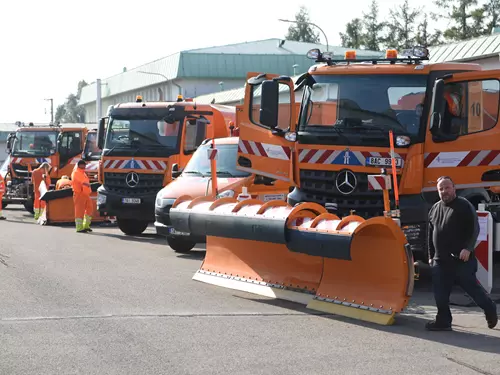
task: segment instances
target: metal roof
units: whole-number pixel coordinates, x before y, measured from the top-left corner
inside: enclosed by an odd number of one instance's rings
[[[276,38],[271,39],[221,46],[182,51],[101,80],[102,84],[102,98],[112,96],[179,78],[189,78],[200,79],[204,78],[229,79],[245,79],[247,71],[264,71],[289,75],[293,74],[293,65],[298,64],[303,71],[311,65],[311,61],[306,56],[307,51],[313,48],[327,49],[325,45],[292,41],[286,41]],[[95,81],[82,89],[79,104],[85,104],[95,102],[96,98],[96,83]],[[358,50],[357,55],[367,57],[380,57],[382,52],[362,50]],[[334,52],[336,57],[344,56],[345,48],[330,45],[329,50]],[[150,74],[139,73],[140,71],[154,73]]]
[[[463,61],[474,60],[480,58],[484,58],[497,55],[500,53],[500,34],[495,34],[489,36],[476,38],[464,41],[433,47],[429,47],[429,53],[430,55],[429,62],[434,63],[454,61]]]

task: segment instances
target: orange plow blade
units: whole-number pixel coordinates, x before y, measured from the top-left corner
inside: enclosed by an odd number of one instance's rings
[[[342,219],[326,212],[324,207],[311,203],[304,203],[293,207],[282,201],[264,202],[252,199],[239,202],[232,198],[213,199],[209,197],[191,198],[185,195],[176,201],[170,211],[171,223],[176,230],[202,236],[207,236],[205,260],[193,279],[211,284],[305,304],[310,309],[341,315],[385,325],[392,324],[395,315],[407,305],[413,289],[413,259],[402,230],[391,218],[379,217],[366,220],[360,217],[352,215]]]

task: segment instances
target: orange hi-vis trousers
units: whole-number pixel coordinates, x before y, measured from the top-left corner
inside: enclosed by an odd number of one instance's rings
[[[39,219],[38,218],[46,207],[46,202],[40,200],[40,193],[38,189],[38,187],[37,186],[34,190],[34,211],[35,219]]]
[[[75,216],[76,230],[79,231],[85,229],[90,229],[90,223],[92,218],[93,210],[93,204],[92,200],[90,196],[82,193],[78,193],[73,195],[74,206],[75,210]]]

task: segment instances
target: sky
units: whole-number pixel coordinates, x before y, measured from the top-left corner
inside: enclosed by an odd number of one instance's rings
[[[165,0],[132,1],[128,0],[89,0],[83,1],[41,0],[17,0],[1,7],[0,19],[0,123],[12,123],[16,121],[46,123],[50,121],[50,102],[44,99],[54,99],[54,110],[71,93],[76,93],[78,80],[84,79],[89,83],[121,72],[125,66],[129,69],[183,50],[274,38],[283,38],[290,24],[279,22],[279,18],[293,20],[300,6],[304,5],[308,8],[311,21],[318,24],[325,32],[330,46],[340,45],[339,33],[345,30],[346,23],[368,11],[371,0],[332,1],[256,0],[241,3],[237,6],[235,1],[215,0],[209,1],[193,0],[188,3]],[[390,0],[379,0],[381,19],[386,19],[390,8],[403,2]],[[435,11],[432,0],[410,0],[410,5],[424,7],[428,11]],[[325,42],[324,36],[320,33],[321,43]]]

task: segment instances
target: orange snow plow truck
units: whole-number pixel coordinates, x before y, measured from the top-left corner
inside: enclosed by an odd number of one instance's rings
[[[31,171],[44,162],[48,162],[52,167],[50,178],[53,186],[64,175],[70,175],[78,160],[83,158],[87,163],[87,171],[92,182],[97,181],[97,169],[100,152],[95,146],[96,129],[90,129],[85,124],[36,125],[32,123],[25,125],[19,123],[16,132],[10,134],[7,140],[7,150],[10,160],[6,177],[10,180],[7,185],[5,200],[8,203],[22,203],[28,211],[33,212],[33,186],[31,182]]]
[[[108,109],[108,116],[101,119],[98,131],[98,147],[103,149],[99,170],[99,181],[102,185],[98,188],[97,206],[101,216],[114,216],[121,231],[128,235],[138,235],[144,232],[149,224],[155,222],[155,202],[157,193],[166,185],[180,174],[198,147],[207,138],[218,138],[230,136],[233,132],[236,110],[232,106],[197,104],[191,100],[179,98],[177,102],[145,102],[139,95],[134,103],[120,103]]]
[[[194,279],[209,283],[303,303],[312,309],[390,325],[396,314],[404,309],[412,294],[414,278],[414,259],[418,256],[425,260],[428,208],[438,200],[436,181],[440,175],[448,175],[455,181],[458,194],[476,204],[498,198],[494,191],[500,184],[499,114],[500,70],[484,71],[477,64],[443,63],[428,64],[428,49],[417,47],[400,55],[394,50],[387,50],[385,58],[365,60],[356,59],[355,51],[348,51],[344,59],[333,60],[331,54],[314,49],[307,54],[318,63],[294,83],[288,76],[249,73],[245,93],[245,113],[239,126],[238,169],[288,182],[295,187],[288,197],[288,202],[235,201],[231,198],[202,202],[177,200],[169,212],[174,230],[184,231],[195,230],[197,235],[207,235],[207,255]],[[304,90],[298,116],[295,112],[295,96],[299,90]],[[421,93],[421,101],[404,100]]]

